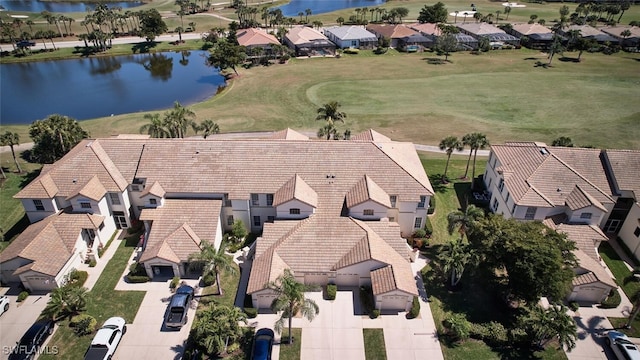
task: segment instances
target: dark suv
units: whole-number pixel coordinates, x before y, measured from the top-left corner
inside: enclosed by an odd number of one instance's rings
[[[9,357],[9,360],[14,360],[33,359],[38,353],[42,353],[40,347],[53,332],[55,323],[51,320],[39,320],[28,329],[16,345]]]
[[[192,299],[194,295],[194,290],[191,286],[183,285],[178,288],[172,297],[167,312],[165,320],[165,326],[168,328],[173,328],[180,329],[187,322],[188,318],[187,313]]]

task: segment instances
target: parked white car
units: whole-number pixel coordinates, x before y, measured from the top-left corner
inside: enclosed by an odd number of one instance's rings
[[[126,323],[124,319],[120,317],[112,317],[105,321],[104,325],[99,329],[91,343],[90,347],[85,354],[84,360],[104,360],[111,359],[122,337],[126,331]]]
[[[8,310],[10,306],[10,299],[6,296],[0,296],[0,315],[7,311],[9,311]]]
[[[605,342],[610,346],[616,356],[620,360],[640,360],[640,351],[636,345],[630,341],[628,337],[624,334],[620,332],[616,331],[608,331],[606,339],[605,337]]]

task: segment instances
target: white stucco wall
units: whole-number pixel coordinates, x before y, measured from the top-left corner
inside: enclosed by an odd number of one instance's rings
[[[387,216],[387,207],[371,200],[366,201],[366,202],[356,205],[349,209],[349,215],[355,218],[365,220],[378,220],[382,218]],[[364,215],[364,210],[373,210],[373,215]]]
[[[14,271],[23,266],[29,263],[30,261],[26,259],[18,257],[0,264],[0,280],[3,284],[20,282],[20,277],[16,275],[16,276],[12,275]]]
[[[640,227],[640,203],[636,202],[632,207],[623,224],[618,234],[618,235],[635,256],[637,260],[640,259],[640,236],[636,236],[634,233],[636,229]]]
[[[359,274],[359,278],[360,277],[358,286],[371,286],[371,270],[380,268],[387,265],[379,261],[373,260],[367,260],[367,261],[356,264],[342,268],[336,270],[336,279],[339,279],[340,274]],[[343,285],[338,283],[337,285]]]
[[[593,206],[589,206],[584,208],[573,211],[568,210],[567,214],[569,217],[569,222],[576,223],[582,223],[592,225],[599,225],[601,221],[604,216],[604,212],[601,210]],[[584,213],[590,213],[592,214],[590,219],[582,219],[581,216]]]
[[[295,199],[282,204],[276,207],[276,213],[277,218],[282,219],[303,219],[308,217],[314,213],[315,208],[309,205],[298,200]],[[290,209],[296,209],[294,208],[300,209],[300,214],[298,215],[290,214]]]
[[[29,219],[31,223],[33,223],[43,219],[48,216],[57,213],[59,209],[58,208],[54,200],[52,199],[42,198],[44,199],[21,199],[22,204]],[[36,206],[34,205],[33,200],[40,200],[44,206],[44,210],[36,210]]]

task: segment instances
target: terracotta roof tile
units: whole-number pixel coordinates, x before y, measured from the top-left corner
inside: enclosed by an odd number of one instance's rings
[[[402,38],[416,34],[417,32],[404,25],[389,25],[371,24],[367,25],[366,29],[378,35],[391,39],[398,38]]]
[[[158,181],[155,181],[151,186],[147,187],[146,186],[144,190],[140,195],[140,196],[144,196],[148,194],[150,194],[161,198],[165,196],[166,192],[163,187],[162,187]]]
[[[265,46],[273,44],[276,45],[280,45],[280,43],[275,36],[272,35],[261,29],[250,28],[248,29],[243,29],[238,32],[237,38],[239,45],[248,47],[255,46]]]
[[[355,135],[350,136],[350,140],[355,141],[365,141],[384,142],[388,142],[392,141],[391,139],[384,135],[372,129],[370,129]]]
[[[580,268],[586,270],[590,276],[579,275],[572,281],[573,285],[581,285],[587,283],[594,283],[594,277],[599,281],[614,288],[618,288],[616,282],[611,277],[600,263],[584,252],[580,250],[576,250],[574,253],[579,263]]]
[[[567,197],[565,201],[566,205],[573,211],[584,208],[589,206],[593,206],[605,212],[607,211],[601,203],[593,198],[592,196],[582,190],[580,186],[576,185],[571,193]]]
[[[329,43],[331,43],[326,36],[316,30],[309,27],[303,26],[297,26],[290,28],[285,36],[292,44],[297,45],[301,45],[306,44],[311,42],[322,41]]]
[[[348,208],[351,208],[370,200],[375,202],[388,208],[391,208],[390,198],[388,194],[381,188],[366,174],[360,181],[356,183],[346,195],[346,204]]]
[[[309,140],[309,137],[300,133],[289,128],[287,128],[287,129],[275,132],[269,137],[269,139],[278,140]]]
[[[524,36],[525,35],[538,34],[542,34],[553,33],[550,29],[546,27],[536,23],[532,24],[525,23],[521,24],[516,24],[512,25],[512,29],[516,32]]]
[[[300,176],[296,174],[279,189],[274,193],[273,206],[278,206],[292,200],[298,200],[313,207],[317,207],[318,199],[318,195]]]
[[[604,155],[610,168],[618,191],[625,190],[634,192],[636,201],[640,200],[640,182],[639,178],[640,170],[640,151],[634,150],[604,150]]]
[[[97,202],[103,198],[107,192],[97,176],[94,176],[88,181],[84,184],[80,185],[76,193],[71,195],[67,197],[67,200],[80,195]]]
[[[437,24],[433,23],[414,23],[416,24],[412,24],[406,25],[409,27],[423,34],[428,35],[432,35],[439,36],[441,35],[441,31]]]
[[[599,254],[598,256],[596,245],[603,241],[608,241],[608,238],[596,225],[568,224],[563,223],[556,226],[555,228],[558,232],[566,234],[568,239],[575,242],[578,248],[586,254],[593,258],[595,260],[599,261]]]

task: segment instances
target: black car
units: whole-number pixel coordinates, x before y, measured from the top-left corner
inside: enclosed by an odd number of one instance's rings
[[[257,331],[254,338],[251,360],[271,360],[272,349],[274,338],[274,333],[272,329],[266,328],[262,328]]]
[[[165,318],[165,326],[168,328],[180,329],[188,320],[187,313],[194,295],[194,290],[191,286],[183,285],[178,288],[172,297]]]
[[[9,360],[33,359],[38,353],[45,353],[41,347],[45,341],[53,332],[55,323],[51,320],[39,320],[32,325],[25,333],[15,347],[9,356]]]

